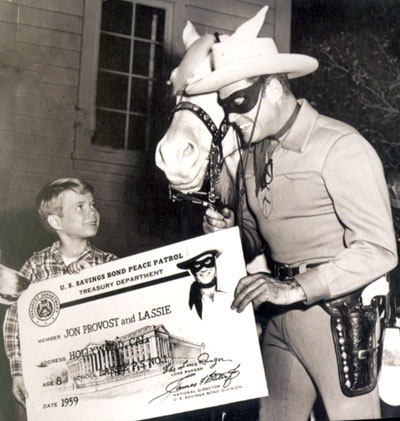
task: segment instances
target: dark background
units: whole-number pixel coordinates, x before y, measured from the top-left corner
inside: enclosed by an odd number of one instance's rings
[[[292,86],[297,97],[305,97],[322,113],[346,122],[355,127],[374,146],[383,162],[386,172],[400,169],[400,141],[399,137],[400,115],[400,1],[394,0],[293,0],[291,51],[310,55],[318,59],[320,65],[318,70],[309,76],[293,81]]]

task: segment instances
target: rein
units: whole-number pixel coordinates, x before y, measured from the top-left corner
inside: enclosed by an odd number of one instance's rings
[[[197,105],[186,101],[178,103],[172,111],[170,115],[170,121],[176,112],[187,110],[194,113],[202,122],[206,126],[212,137],[209,157],[209,161],[206,176],[209,181],[209,188],[208,192],[201,192],[186,194],[176,191],[169,184],[169,198],[173,201],[187,201],[205,206],[209,206],[215,210],[221,207],[221,198],[218,189],[223,161],[222,142],[229,128],[229,123],[225,116],[218,128],[207,112]]]

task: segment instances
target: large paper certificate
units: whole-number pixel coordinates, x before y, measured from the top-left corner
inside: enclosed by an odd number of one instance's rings
[[[77,275],[71,275],[33,284],[23,293],[18,304],[22,358],[24,378],[29,395],[27,409],[29,421],[61,420],[86,420],[128,421],[146,419],[265,396],[267,389],[252,306],[240,314],[230,309],[236,284],[246,273],[237,227],[221,232],[200,237],[122,259],[86,270]]]

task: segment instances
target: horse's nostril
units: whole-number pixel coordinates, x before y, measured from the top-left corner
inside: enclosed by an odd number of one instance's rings
[[[198,162],[199,156],[199,148],[194,142],[190,141],[186,141],[181,143],[180,149],[177,156],[179,165],[187,169],[192,167]]]
[[[183,147],[182,156],[184,158],[189,157],[195,152],[195,148],[193,144],[189,142],[189,144],[188,142],[184,148]]]

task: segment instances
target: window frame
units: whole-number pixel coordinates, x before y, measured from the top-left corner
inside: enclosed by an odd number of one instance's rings
[[[76,132],[73,158],[77,159],[125,165],[131,166],[148,158],[149,153],[153,150],[148,143],[144,151],[139,151],[123,149],[114,149],[110,147],[92,144],[91,140],[96,126],[96,95],[101,22],[102,0],[85,0],[81,57],[80,79],[78,91],[77,116],[75,127]],[[166,13],[165,24],[164,53],[169,56],[172,48],[172,39],[174,8],[174,3],[167,0],[131,0],[146,6],[165,9]]]

